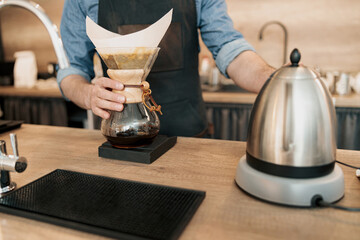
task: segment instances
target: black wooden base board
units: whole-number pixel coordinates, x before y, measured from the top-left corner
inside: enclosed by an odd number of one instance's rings
[[[103,143],[98,149],[99,157],[120,160],[149,164],[153,162],[161,156],[176,144],[177,137],[169,137],[162,135],[158,135],[151,144],[143,147],[128,149],[115,148],[108,142]]]

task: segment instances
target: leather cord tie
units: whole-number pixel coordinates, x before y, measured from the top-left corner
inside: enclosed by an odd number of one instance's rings
[[[132,88],[141,88],[144,86],[142,85],[137,85],[123,84],[125,89],[127,87]]]
[[[151,94],[152,91],[151,90],[149,87],[149,83],[146,81],[139,85],[130,85],[124,84],[124,87],[135,88],[141,88],[141,89],[143,92],[142,97],[142,101],[144,105],[148,108],[150,112],[156,111],[160,113],[160,115],[164,115],[163,114],[161,110],[161,105],[156,104],[156,103]],[[153,105],[148,105],[146,102],[146,101],[148,97]]]
[[[156,103],[152,96],[151,95],[151,90],[149,89],[144,90],[143,88],[143,94],[142,96],[143,104],[151,111],[149,112],[156,111],[160,113],[160,115],[162,115],[161,106],[156,104]],[[154,105],[152,106],[148,106],[146,103],[146,98],[149,97],[151,102]]]

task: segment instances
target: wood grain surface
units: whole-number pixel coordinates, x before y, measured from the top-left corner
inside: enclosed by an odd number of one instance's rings
[[[252,104],[254,103],[257,96],[257,94],[251,93],[244,93],[224,92],[203,92],[203,97],[205,102],[219,103],[223,103],[246,104]],[[342,96],[338,95],[333,95],[332,97],[336,107],[360,108],[360,94],[357,94],[353,93],[351,94]]]
[[[256,98],[257,94],[251,93],[245,93],[223,92],[203,92],[203,97],[205,102],[214,103],[223,103],[246,104],[253,104]],[[32,88],[28,89],[24,88],[15,88],[11,86],[0,86],[0,96],[15,96],[38,97],[42,97],[63,98],[61,94],[59,89],[40,89]],[[334,95],[333,98],[336,107],[345,107],[360,108],[360,94],[352,94],[344,96]]]
[[[63,97],[59,89],[60,88],[47,89],[27,88],[16,88],[12,86],[1,86],[0,89],[0,96],[8,96],[27,97],[42,97],[59,98],[63,98]]]
[[[179,239],[355,239],[359,239],[360,221],[360,213],[348,212],[331,209],[310,209],[285,207],[266,203],[251,197],[239,189],[234,181],[236,167],[239,160],[245,153],[246,142],[188,138],[179,137],[176,145],[163,156],[150,165],[98,158],[98,148],[105,140],[99,131],[24,124],[20,129],[13,131],[17,134],[20,154],[27,157],[29,164],[28,169],[22,174],[11,173],[12,180],[21,187],[56,169],[64,169],[125,179],[172,186],[206,191],[206,198]],[[0,213],[0,239],[104,239],[99,236],[36,221]],[[360,181],[355,175],[355,170],[341,166],[345,176],[345,196],[338,204],[347,206],[360,207]],[[338,150],[336,158],[350,164],[360,165],[360,152],[356,151]],[[8,133],[3,133],[0,137],[8,142],[8,152],[11,152]]]

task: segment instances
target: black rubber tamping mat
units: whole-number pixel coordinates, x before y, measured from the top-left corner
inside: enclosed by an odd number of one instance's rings
[[[125,180],[58,169],[0,198],[0,211],[6,213],[42,221],[79,230],[114,238],[125,239],[177,239],[190,220],[205,197],[205,192]]]
[[[151,144],[142,147],[130,149],[124,149],[112,147],[110,143],[106,142],[101,145],[98,150],[99,154],[99,157],[128,161],[143,163],[149,164],[153,162],[161,156],[176,144],[177,138],[176,136],[170,137],[163,135],[157,135]]]

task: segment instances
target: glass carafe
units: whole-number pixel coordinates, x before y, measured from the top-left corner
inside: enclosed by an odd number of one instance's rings
[[[145,80],[151,69],[155,61],[158,54],[159,48],[103,48],[97,50],[104,61],[108,68],[107,72],[110,78],[124,84],[124,89],[121,91],[115,91],[125,96],[126,100],[123,111],[110,111],[110,119],[102,119],[101,128],[102,133],[112,146],[120,148],[133,148],[149,144],[157,136],[160,129],[160,122],[156,112],[161,112],[161,107],[156,104],[151,96],[150,85]]]

